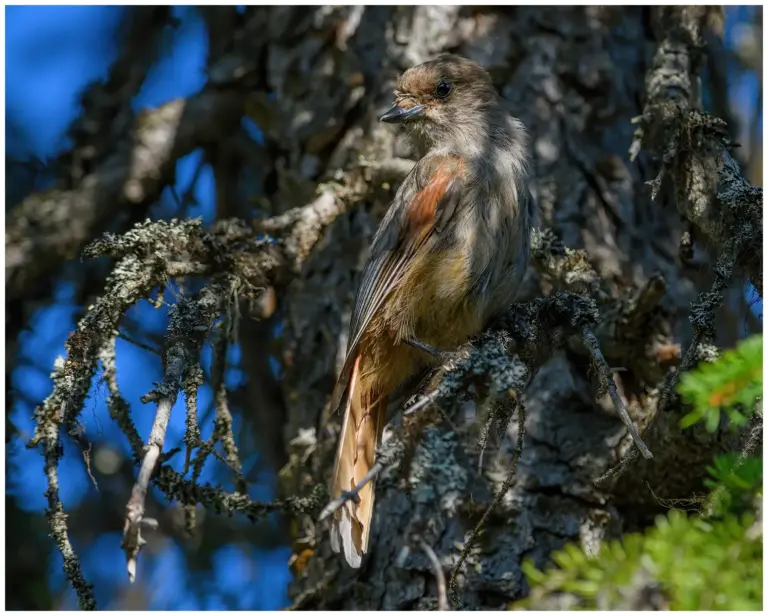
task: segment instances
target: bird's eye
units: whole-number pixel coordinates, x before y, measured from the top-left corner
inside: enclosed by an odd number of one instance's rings
[[[436,92],[437,96],[443,98],[447,97],[450,93],[452,89],[451,83],[446,82],[442,82],[437,85]]]

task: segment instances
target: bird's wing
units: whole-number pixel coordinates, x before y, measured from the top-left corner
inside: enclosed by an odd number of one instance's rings
[[[349,343],[345,368],[341,373],[339,385],[343,388],[346,373],[354,360],[359,342],[371,320],[385,300],[400,282],[414,255],[434,233],[439,233],[451,218],[464,192],[464,167],[459,157],[448,155],[424,157],[412,170],[399,189],[374,238],[368,260],[364,268],[350,324]],[[343,391],[337,391],[333,403],[337,405]]]

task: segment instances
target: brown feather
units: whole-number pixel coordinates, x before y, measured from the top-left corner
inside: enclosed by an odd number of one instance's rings
[[[425,187],[415,195],[406,211],[405,216],[407,225],[404,230],[409,234],[419,233],[429,229],[433,226],[438,205],[444,197],[449,186],[456,176],[456,170],[453,165],[445,164],[436,170]]]
[[[371,256],[364,271],[352,320],[348,355],[333,394],[332,405],[338,409],[345,407],[331,489],[331,498],[337,498],[360,482],[374,465],[376,450],[386,422],[389,395],[407,378],[419,370],[425,362],[424,354],[400,343],[403,323],[393,323],[390,308],[413,294],[400,288],[417,273],[414,269],[427,268],[421,273],[427,276],[434,268],[425,246],[430,237],[453,213],[463,188],[463,166],[459,158],[451,156],[439,156],[423,161],[408,178],[401,194],[406,200],[395,203],[396,216],[384,221],[371,250]],[[359,504],[348,502],[334,514],[331,532],[332,549],[343,553],[350,566],[359,567],[368,547],[375,496],[375,479],[358,491]]]
[[[347,390],[345,415],[343,420],[331,490],[331,498],[338,498],[342,491],[349,491],[364,478],[374,464],[376,448],[382,433],[386,417],[386,398],[375,396],[369,386],[370,381],[360,378],[361,355],[358,355],[354,362]],[[368,546],[375,494],[375,479],[365,485],[358,493],[359,503],[348,502],[334,514],[331,533],[331,545],[335,552],[343,552],[349,565],[358,569]]]

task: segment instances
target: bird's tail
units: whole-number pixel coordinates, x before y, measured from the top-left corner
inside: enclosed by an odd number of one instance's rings
[[[343,400],[345,409],[331,487],[331,498],[338,498],[342,491],[349,491],[364,478],[374,464],[376,450],[383,431],[386,415],[386,398],[374,396],[374,391],[363,383],[360,373],[360,354],[354,361]],[[334,515],[331,525],[331,547],[336,552],[343,552],[347,563],[354,568],[359,568],[363,556],[367,551],[375,497],[375,478],[358,491],[359,503],[347,501]]]

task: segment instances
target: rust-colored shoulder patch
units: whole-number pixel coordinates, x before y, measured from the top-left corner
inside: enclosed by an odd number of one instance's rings
[[[439,204],[446,196],[449,189],[456,180],[463,181],[463,167],[461,159],[457,157],[443,157],[433,164],[423,189],[416,194],[406,208],[405,217],[407,224],[411,231],[417,231],[425,227],[429,228],[434,224]]]

